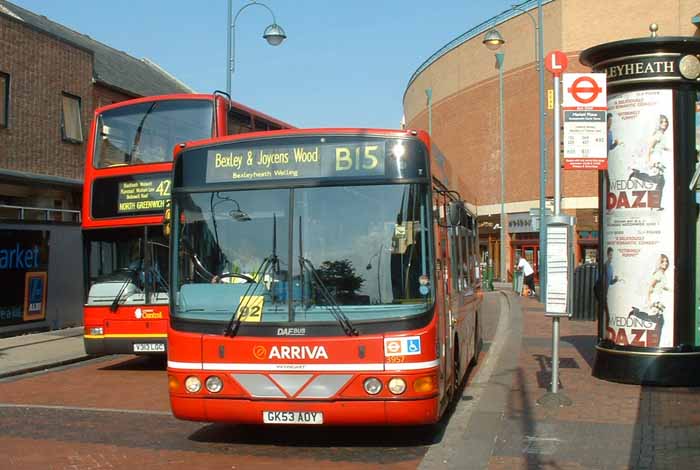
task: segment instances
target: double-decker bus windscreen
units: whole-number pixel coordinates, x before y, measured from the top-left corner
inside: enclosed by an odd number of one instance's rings
[[[212,133],[214,106],[211,100],[163,100],[136,104],[103,112],[98,118],[95,142],[93,165],[97,168],[165,162],[172,160],[172,149],[177,143],[210,137]]]
[[[114,309],[120,305],[151,304],[167,304],[169,283],[167,238],[163,235],[161,226],[147,227],[89,230],[84,232],[85,242],[85,255],[87,275],[87,293],[86,306],[110,306]]]
[[[175,309],[171,314],[182,319],[227,322],[235,315],[248,326],[258,323],[284,323],[335,322],[341,316],[355,322],[404,318],[425,312],[431,307],[433,296],[429,258],[429,199],[427,183],[408,183],[242,190],[177,194],[175,200],[179,228],[176,235],[178,254]]]

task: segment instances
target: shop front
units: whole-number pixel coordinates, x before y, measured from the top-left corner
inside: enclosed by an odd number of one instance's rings
[[[510,256],[513,271],[515,270],[517,261],[520,256],[524,257],[532,267],[535,272],[535,282],[539,284],[539,266],[540,262],[539,249],[539,233],[533,229],[532,218],[529,212],[508,214],[508,232],[510,235]],[[512,272],[508,272],[510,279],[512,276]]]

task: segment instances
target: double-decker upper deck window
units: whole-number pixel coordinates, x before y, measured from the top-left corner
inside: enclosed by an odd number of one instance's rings
[[[212,137],[213,131],[214,106],[212,100],[181,99],[148,101],[109,109],[98,115],[93,162],[96,168],[166,162],[172,160],[172,152],[175,145],[182,142]]]
[[[79,143],[83,141],[83,137],[80,110],[81,102],[79,97],[64,93],[62,96],[62,120],[61,124],[62,134],[62,139],[65,141]]]
[[[9,102],[9,89],[10,79],[9,75],[4,73],[0,72],[0,127],[4,128],[8,128]]]

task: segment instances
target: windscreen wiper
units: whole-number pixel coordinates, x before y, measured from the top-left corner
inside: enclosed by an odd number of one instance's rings
[[[136,150],[140,142],[144,125],[146,119],[153,110],[158,102],[154,101],[145,112],[139,123],[139,124],[135,132],[134,140],[129,153],[125,155],[125,163],[131,163],[133,156],[133,154]]]
[[[234,337],[237,333],[240,326],[245,315],[242,313],[247,310],[247,308],[252,299],[253,294],[257,291],[258,287],[262,284],[264,277],[271,266],[277,266],[279,262],[276,255],[273,254],[263,260],[257,272],[258,273],[258,280],[254,283],[250,283],[243,295],[241,299],[245,299],[245,303],[241,300],[234,309],[232,316],[224,332],[224,336]],[[240,310],[241,313],[237,315]]]
[[[248,305],[252,299],[252,296],[263,281],[268,270],[272,267],[274,274],[278,274],[280,270],[280,263],[276,247],[277,240],[276,235],[277,228],[276,221],[276,214],[273,212],[273,229],[272,254],[264,259],[257,271],[258,275],[258,280],[247,288],[243,296],[246,301],[242,306],[240,300],[234,311],[232,317],[227,326],[224,332],[225,336],[235,337],[243,319],[247,314],[243,316],[243,312],[247,312]],[[272,296],[274,303],[275,297],[273,291]],[[240,309],[241,313],[237,315]]]
[[[114,312],[117,310],[121,296],[123,295],[130,282],[136,283],[135,277],[138,273],[138,270],[127,268],[123,270],[128,272],[129,276],[122,284],[117,294],[113,300],[110,306],[110,311]]]
[[[341,327],[347,336],[358,336],[359,333],[347,316],[342,310],[331,294],[328,290],[311,261],[299,255],[300,264],[307,272],[311,274],[311,278],[315,281],[319,288],[322,297],[326,302],[328,304],[329,310]]]

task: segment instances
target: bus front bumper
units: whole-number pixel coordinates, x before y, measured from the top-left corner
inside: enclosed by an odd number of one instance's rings
[[[115,336],[106,335],[96,336],[84,335],[84,345],[86,353],[92,355],[127,354],[166,354],[167,348],[167,335],[140,336]]]
[[[197,421],[249,424],[297,424],[350,425],[423,425],[435,423],[439,418],[439,404],[437,396],[425,399],[407,400],[360,400],[312,401],[281,401],[215,398],[211,397],[178,396],[171,394],[170,400],[173,413],[178,419]]]

